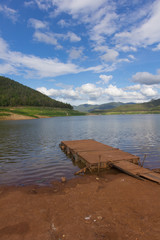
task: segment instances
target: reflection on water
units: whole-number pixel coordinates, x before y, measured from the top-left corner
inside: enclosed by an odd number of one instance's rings
[[[0,121],[0,184],[18,184],[16,183],[26,184],[33,183],[46,184],[55,179],[60,179],[61,176],[66,176],[68,179],[74,177],[73,173],[79,170],[79,168],[73,164],[71,160],[66,157],[59,147],[59,143],[63,140],[88,139],[94,139],[108,145],[119,148],[123,150],[139,156],[143,159],[145,153],[147,157],[145,161],[145,167],[154,168],[160,168],[160,130],[159,125],[160,119],[160,115],[113,115],[109,116],[91,116],[69,117],[61,117],[46,119],[27,120],[17,121]]]

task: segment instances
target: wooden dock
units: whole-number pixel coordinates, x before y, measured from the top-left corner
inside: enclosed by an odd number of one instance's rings
[[[117,148],[114,148],[110,146],[103,144],[92,139],[91,139],[86,140],[63,141],[60,144],[61,149],[76,162],[82,162],[85,166],[86,167],[78,172],[83,172],[87,169],[92,172],[92,171],[97,170],[114,167],[130,175],[139,179],[144,179],[144,178],[160,183],[160,174],[154,172],[148,169],[142,167],[138,165],[140,159],[136,156],[129,153],[123,151]]]

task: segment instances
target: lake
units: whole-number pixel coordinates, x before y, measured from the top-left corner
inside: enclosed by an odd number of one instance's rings
[[[86,116],[64,117],[59,117],[44,119],[39,119],[15,121],[0,121],[0,184],[16,184],[21,185],[32,184],[47,185],[51,181],[57,179],[59,180],[62,176],[69,178],[74,178],[74,172],[79,170],[78,166],[74,166],[71,160],[63,153],[59,147],[59,143],[63,140],[94,139],[108,145],[119,148],[130,153],[139,156],[143,160],[145,153],[146,155],[144,166],[151,169],[156,168],[160,168],[160,115],[152,114],[153,115],[128,115]]]

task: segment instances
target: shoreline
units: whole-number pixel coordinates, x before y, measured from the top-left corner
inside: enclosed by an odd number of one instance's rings
[[[17,114],[11,114],[8,116],[0,116],[0,121],[7,121],[12,120],[10,121],[21,120],[29,120],[34,119],[47,118],[51,118],[48,116],[43,116],[37,115],[37,118],[23,115]]]
[[[8,121],[23,120],[28,120],[37,119],[46,118],[61,117],[65,117],[68,115],[64,116],[53,116],[49,117],[51,116],[40,115],[36,115],[36,117],[32,117],[18,114],[11,114],[8,116],[0,116],[0,121]],[[144,114],[142,115],[148,114],[146,115],[153,114],[160,114],[160,113],[116,113],[112,114],[94,114],[78,115],[81,116],[98,116],[102,115],[100,116],[116,115],[135,115],[138,114],[136,115]]]
[[[104,172],[99,175],[85,175],[78,178],[74,178],[64,183],[56,181],[52,182],[52,186],[47,186],[29,185],[24,187],[0,185],[0,204],[1,208],[0,221],[0,239],[11,240],[52,240],[56,239],[77,240],[81,239],[94,240],[142,240],[159,239],[160,229],[160,217],[159,213],[160,205],[160,186],[156,183],[145,180],[141,181],[113,169],[108,172]]]

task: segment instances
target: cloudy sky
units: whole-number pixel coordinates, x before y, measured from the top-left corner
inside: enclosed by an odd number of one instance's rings
[[[75,105],[85,103],[96,104],[105,103],[113,101],[132,102],[143,102],[155,99],[160,98],[160,0],[63,0],[0,0],[0,74],[13,79],[25,85],[35,89],[55,99]]]

